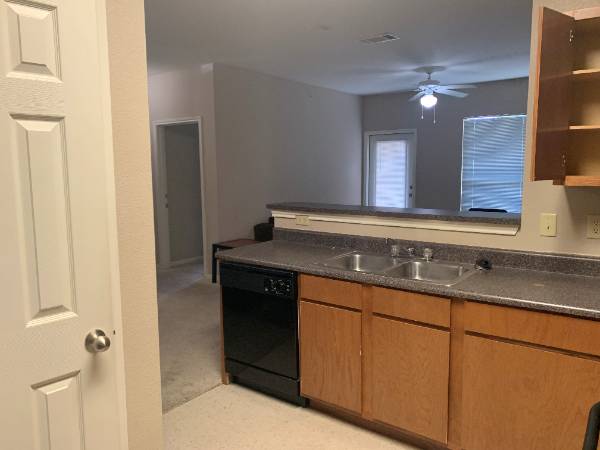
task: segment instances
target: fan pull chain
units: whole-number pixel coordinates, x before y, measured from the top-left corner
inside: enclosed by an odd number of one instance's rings
[[[421,105],[421,120],[425,119],[424,118],[424,108],[422,104]]]
[[[433,123],[436,124],[436,105],[434,105],[433,110]]]

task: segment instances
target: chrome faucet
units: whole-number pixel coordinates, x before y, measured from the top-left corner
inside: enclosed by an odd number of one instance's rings
[[[425,248],[423,251],[423,258],[426,260],[424,261],[430,262],[433,258],[433,250],[429,248]]]

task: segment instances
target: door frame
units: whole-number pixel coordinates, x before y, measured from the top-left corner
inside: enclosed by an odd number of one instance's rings
[[[392,130],[368,131],[364,132],[363,144],[362,167],[362,202],[363,207],[369,205],[369,182],[370,138],[373,136],[397,134],[403,134],[410,135],[411,139],[409,151],[409,175],[411,179],[413,188],[412,191],[412,197],[410,201],[407,205],[407,209],[415,206],[417,192],[416,187],[416,170],[417,148],[417,129],[396,129]]]
[[[156,247],[158,260],[156,265],[161,269],[167,269],[177,265],[192,262],[203,257],[207,239],[206,229],[205,176],[203,156],[202,116],[175,118],[152,121],[151,138],[153,161],[153,187],[155,211],[155,223],[157,240]],[[170,248],[168,209],[163,200],[167,193],[167,183],[166,154],[162,140],[161,129],[167,126],[176,125],[193,124],[197,124],[198,130],[198,143],[201,197],[203,251],[201,257],[180,261],[171,261]]]

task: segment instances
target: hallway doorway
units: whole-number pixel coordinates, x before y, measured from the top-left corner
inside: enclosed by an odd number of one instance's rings
[[[205,243],[205,230],[204,195],[202,169],[201,120],[197,119],[155,122],[153,131],[156,153],[155,209],[156,213],[156,250],[158,267],[163,270],[190,263],[202,263]]]

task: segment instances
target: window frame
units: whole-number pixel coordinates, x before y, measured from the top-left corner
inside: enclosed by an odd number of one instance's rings
[[[371,131],[364,132],[362,172],[362,206],[371,206],[369,202],[370,168],[371,138],[377,136],[385,136],[397,134],[406,136],[408,143],[408,168],[407,177],[412,188],[407,203],[406,208],[413,208],[415,204],[417,191],[416,188],[416,162],[417,140],[417,129],[397,129],[393,130]]]
[[[522,214],[523,204],[522,200],[525,180],[525,172],[527,145],[527,137],[528,117],[528,113],[510,113],[508,114],[491,114],[479,116],[474,116],[464,117],[462,120],[461,154],[460,177],[460,188],[459,207],[459,211],[470,211],[462,209],[463,201],[464,162],[465,158],[464,152],[465,148],[464,144],[465,136],[465,121],[475,119],[495,119],[505,117],[524,117],[524,124],[523,163],[523,171],[521,181],[521,210],[516,214]]]

